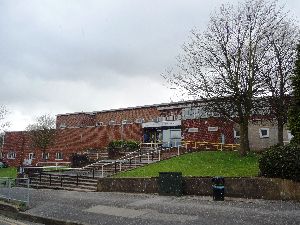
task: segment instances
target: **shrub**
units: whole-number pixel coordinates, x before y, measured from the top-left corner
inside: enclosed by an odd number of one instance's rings
[[[82,154],[74,153],[73,155],[72,153],[71,159],[70,157],[71,161],[72,167],[82,167],[89,164],[90,162],[87,154]]]
[[[290,145],[282,146],[276,145],[271,147],[263,153],[259,161],[259,167],[262,175],[267,177],[280,178],[289,179],[297,181],[300,181],[300,149],[299,145],[288,144]]]

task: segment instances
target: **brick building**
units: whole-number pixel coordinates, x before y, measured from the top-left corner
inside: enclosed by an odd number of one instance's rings
[[[3,158],[11,165],[17,166],[22,164],[26,161],[33,165],[46,159],[51,162],[69,161],[72,154],[93,149],[104,151],[109,142],[113,140],[135,140],[141,142],[147,142],[162,143],[162,147],[176,147],[183,141],[204,141],[230,144],[238,142],[239,135],[238,126],[232,122],[227,121],[221,118],[218,114],[208,113],[205,112],[199,101],[186,101],[179,102],[136,107],[102,111],[61,114],[57,115],[56,122],[56,137],[54,145],[48,148],[46,155],[42,155],[42,150],[33,148],[27,132],[23,131],[9,132],[5,133],[3,148]],[[251,149],[260,149],[271,145],[277,143],[276,127],[271,124],[256,121],[249,126],[249,136]],[[285,135],[284,140],[288,141],[290,137],[288,131],[284,130]]]

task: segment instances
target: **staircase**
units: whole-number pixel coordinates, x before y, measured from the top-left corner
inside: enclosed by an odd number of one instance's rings
[[[217,147],[221,144],[216,143],[200,142],[195,142],[193,143],[186,143],[185,147],[175,148],[159,148],[155,146],[142,147],[138,150],[128,153],[124,156],[116,160],[109,160],[106,155],[99,157],[99,154],[95,157],[103,159],[79,169],[71,169],[70,171],[66,171],[62,173],[57,172],[39,173],[31,177],[31,187],[38,188],[45,188],[69,190],[84,191],[97,191],[97,179],[103,177],[108,177],[120,172],[129,170],[143,166],[183,154],[198,151],[203,151],[203,149],[209,150],[212,148],[220,150],[233,150],[237,145],[233,144],[221,145],[221,149]],[[191,145],[191,147],[187,145]]]
[[[100,177],[107,177],[119,172],[128,170],[132,169],[152,163],[156,162],[160,160],[160,156],[159,155],[161,150],[159,150],[151,148],[142,148],[133,152],[130,152],[124,156],[116,160],[101,160],[92,164],[89,165],[82,168],[83,170],[96,171],[95,173],[99,174],[100,172]]]

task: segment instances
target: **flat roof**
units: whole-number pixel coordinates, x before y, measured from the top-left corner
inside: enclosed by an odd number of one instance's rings
[[[170,107],[169,109],[171,109],[171,107],[169,106],[173,106],[182,104],[186,104],[196,102],[201,102],[201,100],[185,100],[187,101],[182,101],[166,103],[155,104],[151,105],[147,105],[131,107],[122,108],[105,110],[88,112],[78,112],[61,114],[57,114],[57,116],[62,116],[75,115],[82,114],[91,115],[95,115],[99,113],[112,112],[128,110],[139,109],[155,107],[159,107],[162,108],[157,110],[163,110],[162,106],[163,107]],[[178,106],[177,108],[179,108]]]

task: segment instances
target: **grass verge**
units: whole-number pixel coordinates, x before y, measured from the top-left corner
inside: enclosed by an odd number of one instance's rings
[[[0,168],[0,177],[7,177],[16,178],[17,174],[17,169],[14,167],[10,167],[6,168]]]
[[[132,170],[120,173],[113,177],[155,177],[159,176],[159,172],[182,172],[183,176],[215,176],[236,177],[240,177],[257,176],[259,171],[258,164],[258,156],[254,154],[249,155],[244,157],[239,156],[238,152],[193,152],[195,153],[186,154],[156,163]]]

